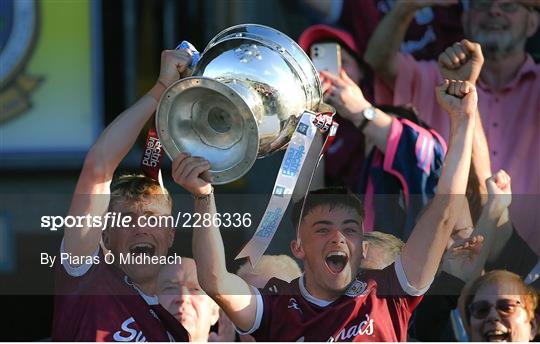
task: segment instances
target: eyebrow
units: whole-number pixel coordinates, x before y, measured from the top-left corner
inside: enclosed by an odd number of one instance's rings
[[[345,221],[341,224],[350,224],[352,223],[357,225],[360,226],[360,224],[357,220],[351,219],[349,219]]]
[[[326,220],[321,220],[314,223],[313,226],[318,225],[330,225],[334,224],[330,221]],[[342,222],[342,225],[346,224],[350,224],[352,223],[357,225],[360,226],[360,224],[357,220],[351,219],[349,219]]]

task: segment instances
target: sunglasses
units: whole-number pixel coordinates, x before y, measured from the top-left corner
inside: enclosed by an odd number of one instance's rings
[[[512,315],[517,309],[517,307],[524,307],[522,303],[517,300],[501,299],[496,301],[495,305],[487,301],[478,301],[470,304],[468,308],[471,316],[477,319],[483,319],[487,317],[492,307],[495,307],[496,310],[501,317],[506,318]]]
[[[485,11],[489,10],[494,2],[493,0],[472,0],[470,4],[471,9],[478,11]],[[523,5],[517,2],[500,2],[496,4],[499,9],[504,12],[509,13],[513,13],[517,11],[520,7],[524,7]]]

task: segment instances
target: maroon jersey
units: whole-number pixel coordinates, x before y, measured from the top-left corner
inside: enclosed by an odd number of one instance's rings
[[[94,257],[100,258],[97,264],[85,264],[75,268],[65,262],[61,265],[56,266],[56,287],[52,340],[57,341],[115,341],[119,342],[134,341],[189,341],[189,335],[182,325],[159,304],[156,296],[151,297],[144,294],[130,282],[129,278],[119,269],[112,265],[105,263],[101,250],[95,252]]]
[[[259,341],[368,341],[372,342],[399,341],[407,341],[408,322],[411,314],[420,301],[425,290],[417,290],[409,284],[401,265],[401,258],[397,262],[382,270],[367,270],[358,275],[343,295],[333,302],[318,299],[309,294],[301,277],[289,283],[276,279],[271,279],[266,286],[257,293],[257,316],[253,327],[249,332]]]

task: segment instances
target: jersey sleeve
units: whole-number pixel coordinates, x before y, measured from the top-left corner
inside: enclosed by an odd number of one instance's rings
[[[70,259],[67,258],[68,253],[65,251],[64,240],[62,240],[60,250],[60,257],[59,255],[60,262],[64,270],[69,276],[74,277],[80,277],[84,275],[91,269],[93,265],[93,261],[95,261],[98,256],[100,252],[100,246],[96,247],[96,249],[93,253],[89,258],[84,260],[84,263],[78,266],[74,266],[69,263]]]
[[[373,270],[369,271],[369,276],[375,280],[377,284],[377,293],[379,297],[383,297],[393,301],[393,303],[398,310],[404,311],[410,314],[418,305],[429,288],[430,284],[424,288],[419,289],[411,285],[407,278],[402,265],[401,257],[400,255],[394,263],[382,270]]]
[[[410,194],[421,195],[423,200],[434,195],[436,186],[441,172],[444,156],[446,152],[446,142],[435,132],[422,127],[408,120],[404,119],[393,118],[392,124],[383,165],[385,171],[397,177],[402,185],[406,201],[409,199]]]
[[[272,278],[267,283],[265,287],[261,289],[257,289],[253,287],[257,301],[257,308],[255,320],[252,328],[247,331],[236,330],[240,334],[250,334],[258,341],[270,341],[276,335],[274,332],[275,328],[273,326],[282,319],[276,319],[282,316],[282,312],[280,312],[277,305],[279,304],[280,300],[289,290],[289,283],[276,278]]]
[[[261,293],[256,287],[250,286],[253,290],[256,301],[256,315],[253,324],[251,328],[245,331],[236,327],[235,328],[237,333],[241,335],[250,335],[259,330],[260,329],[264,311],[265,310],[264,303],[265,301]]]

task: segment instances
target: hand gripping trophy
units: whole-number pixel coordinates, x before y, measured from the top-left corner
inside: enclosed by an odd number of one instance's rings
[[[192,76],[178,81],[167,89],[160,100],[156,117],[156,130],[165,151],[171,159],[181,152],[187,152],[194,156],[202,156],[211,163],[210,175],[213,184],[224,184],[237,180],[249,171],[255,160],[282,149],[287,148],[268,208],[252,241],[260,239],[259,251],[268,245],[288,204],[306,155],[317,129],[328,130],[332,123],[331,117],[335,112],[333,108],[322,102],[322,90],[317,71],[304,51],[289,37],[272,28],[254,24],[244,24],[231,27],[217,34],[206,47],[193,71]],[[251,255],[249,243],[244,250],[244,256]]]

